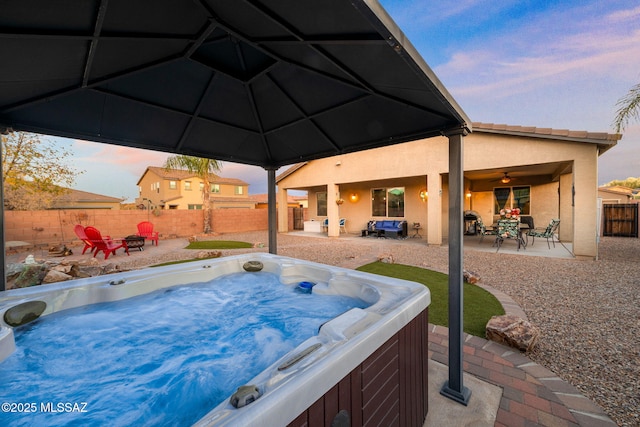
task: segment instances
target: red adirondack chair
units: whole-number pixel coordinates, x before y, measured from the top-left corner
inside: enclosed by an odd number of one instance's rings
[[[153,229],[154,227],[152,223],[147,221],[143,221],[137,225],[138,231],[137,235],[146,239],[151,240],[153,246],[154,241],[156,246],[158,246],[159,234],[156,230],[154,233]]]
[[[128,248],[125,241],[120,241],[118,242],[105,239],[102,237],[100,232],[94,227],[89,226],[85,228],[85,232],[90,242],[95,246],[95,250],[94,257],[101,251],[105,253],[105,261],[109,256],[112,252],[115,255],[117,249],[124,248],[124,249],[128,256],[129,254]]]
[[[84,254],[85,253],[87,249],[91,248],[91,254],[95,250],[95,246],[89,239],[86,234],[84,226],[83,226],[79,224],[74,227],[74,231],[77,236],[84,244],[85,245],[83,249],[82,254]]]

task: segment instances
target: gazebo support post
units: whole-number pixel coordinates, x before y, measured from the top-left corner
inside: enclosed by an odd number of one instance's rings
[[[2,185],[4,182],[3,171],[0,167],[0,246],[2,250],[0,254],[0,269],[2,273],[2,277],[0,281],[0,291],[6,290],[6,260],[5,231],[4,208],[4,185]],[[3,135],[8,134],[9,129],[0,127],[0,138],[2,134]],[[0,163],[2,163],[2,150],[0,150]],[[1,146],[1,140],[0,143]]]
[[[276,168],[266,168],[268,177],[268,241],[269,253],[273,254],[277,254],[277,221],[276,198]]]
[[[463,225],[463,187],[464,183],[463,150],[464,136],[468,135],[468,129],[464,126],[459,128],[451,129],[443,134],[449,138],[449,263],[449,377],[441,389],[441,394],[457,402],[467,406],[472,392],[463,385]]]

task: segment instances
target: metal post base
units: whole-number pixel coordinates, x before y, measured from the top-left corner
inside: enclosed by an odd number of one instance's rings
[[[440,391],[440,394],[446,397],[464,405],[464,406],[468,406],[468,404],[471,394],[471,390],[466,387],[462,386],[462,391],[461,393],[457,391],[450,388],[449,385],[449,381],[446,381]]]

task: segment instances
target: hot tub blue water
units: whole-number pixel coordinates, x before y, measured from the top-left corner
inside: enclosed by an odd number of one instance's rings
[[[36,402],[36,413],[0,412],[1,425],[64,425],[68,424],[125,426],[136,425],[191,425],[248,381],[302,342],[315,334],[324,322],[354,307],[365,308],[368,304],[359,299],[338,295],[321,295],[297,292],[295,287],[283,285],[275,273],[237,273],[215,279],[209,283],[165,289],[121,301],[79,307],[52,314],[14,330],[17,351],[0,365],[0,402]],[[55,413],[46,412],[48,402],[77,404],[83,410]]]

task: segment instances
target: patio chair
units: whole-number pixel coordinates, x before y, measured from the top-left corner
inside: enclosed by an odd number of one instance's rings
[[[494,229],[490,227],[486,227],[481,217],[476,218],[476,231],[480,236],[479,244],[482,243],[484,236],[489,235],[493,235],[493,236],[497,235],[497,230]]]
[[[347,233],[345,225],[346,224],[346,220],[345,218],[341,218],[339,222],[340,232],[342,232]]]
[[[125,241],[121,240],[118,242],[103,238],[99,230],[93,227],[89,226],[85,228],[85,232],[89,240],[95,247],[94,258],[101,250],[105,255],[105,261],[109,256],[111,254],[116,254],[116,250],[123,247],[128,256],[129,254],[128,248]]]
[[[533,230],[535,229],[534,220],[532,216],[526,215],[521,215],[520,218],[521,225],[527,224],[525,225],[529,228],[525,231],[527,231],[524,236],[526,239],[526,243],[528,246],[528,241],[529,231]]]
[[[325,218],[322,223],[322,227],[323,231],[328,231],[328,218]]]
[[[498,246],[496,252],[498,252],[505,238],[506,239],[515,239],[517,243],[517,250],[519,250],[521,246],[526,248],[526,245],[522,237],[521,233],[519,229],[519,221],[511,219],[502,219],[498,221],[497,234],[496,239],[494,244]]]
[[[546,238],[549,249],[551,248],[549,241],[550,238],[553,245],[555,249],[555,235],[557,230],[560,223],[560,219],[552,219],[548,226],[543,229],[534,229],[529,231],[527,235],[532,237],[532,246],[535,242],[535,237]]]
[[[84,247],[81,254],[85,254],[86,250],[90,248],[92,250],[89,252],[93,253],[96,248],[96,247],[87,236],[85,230],[84,226],[83,226],[79,224],[74,227],[74,231],[77,237],[84,243]]]
[[[159,234],[157,231],[153,231],[154,225],[150,222],[144,221],[137,224],[138,231],[137,236],[143,237],[152,241],[152,246],[154,241],[157,247],[158,245],[159,238]]]

